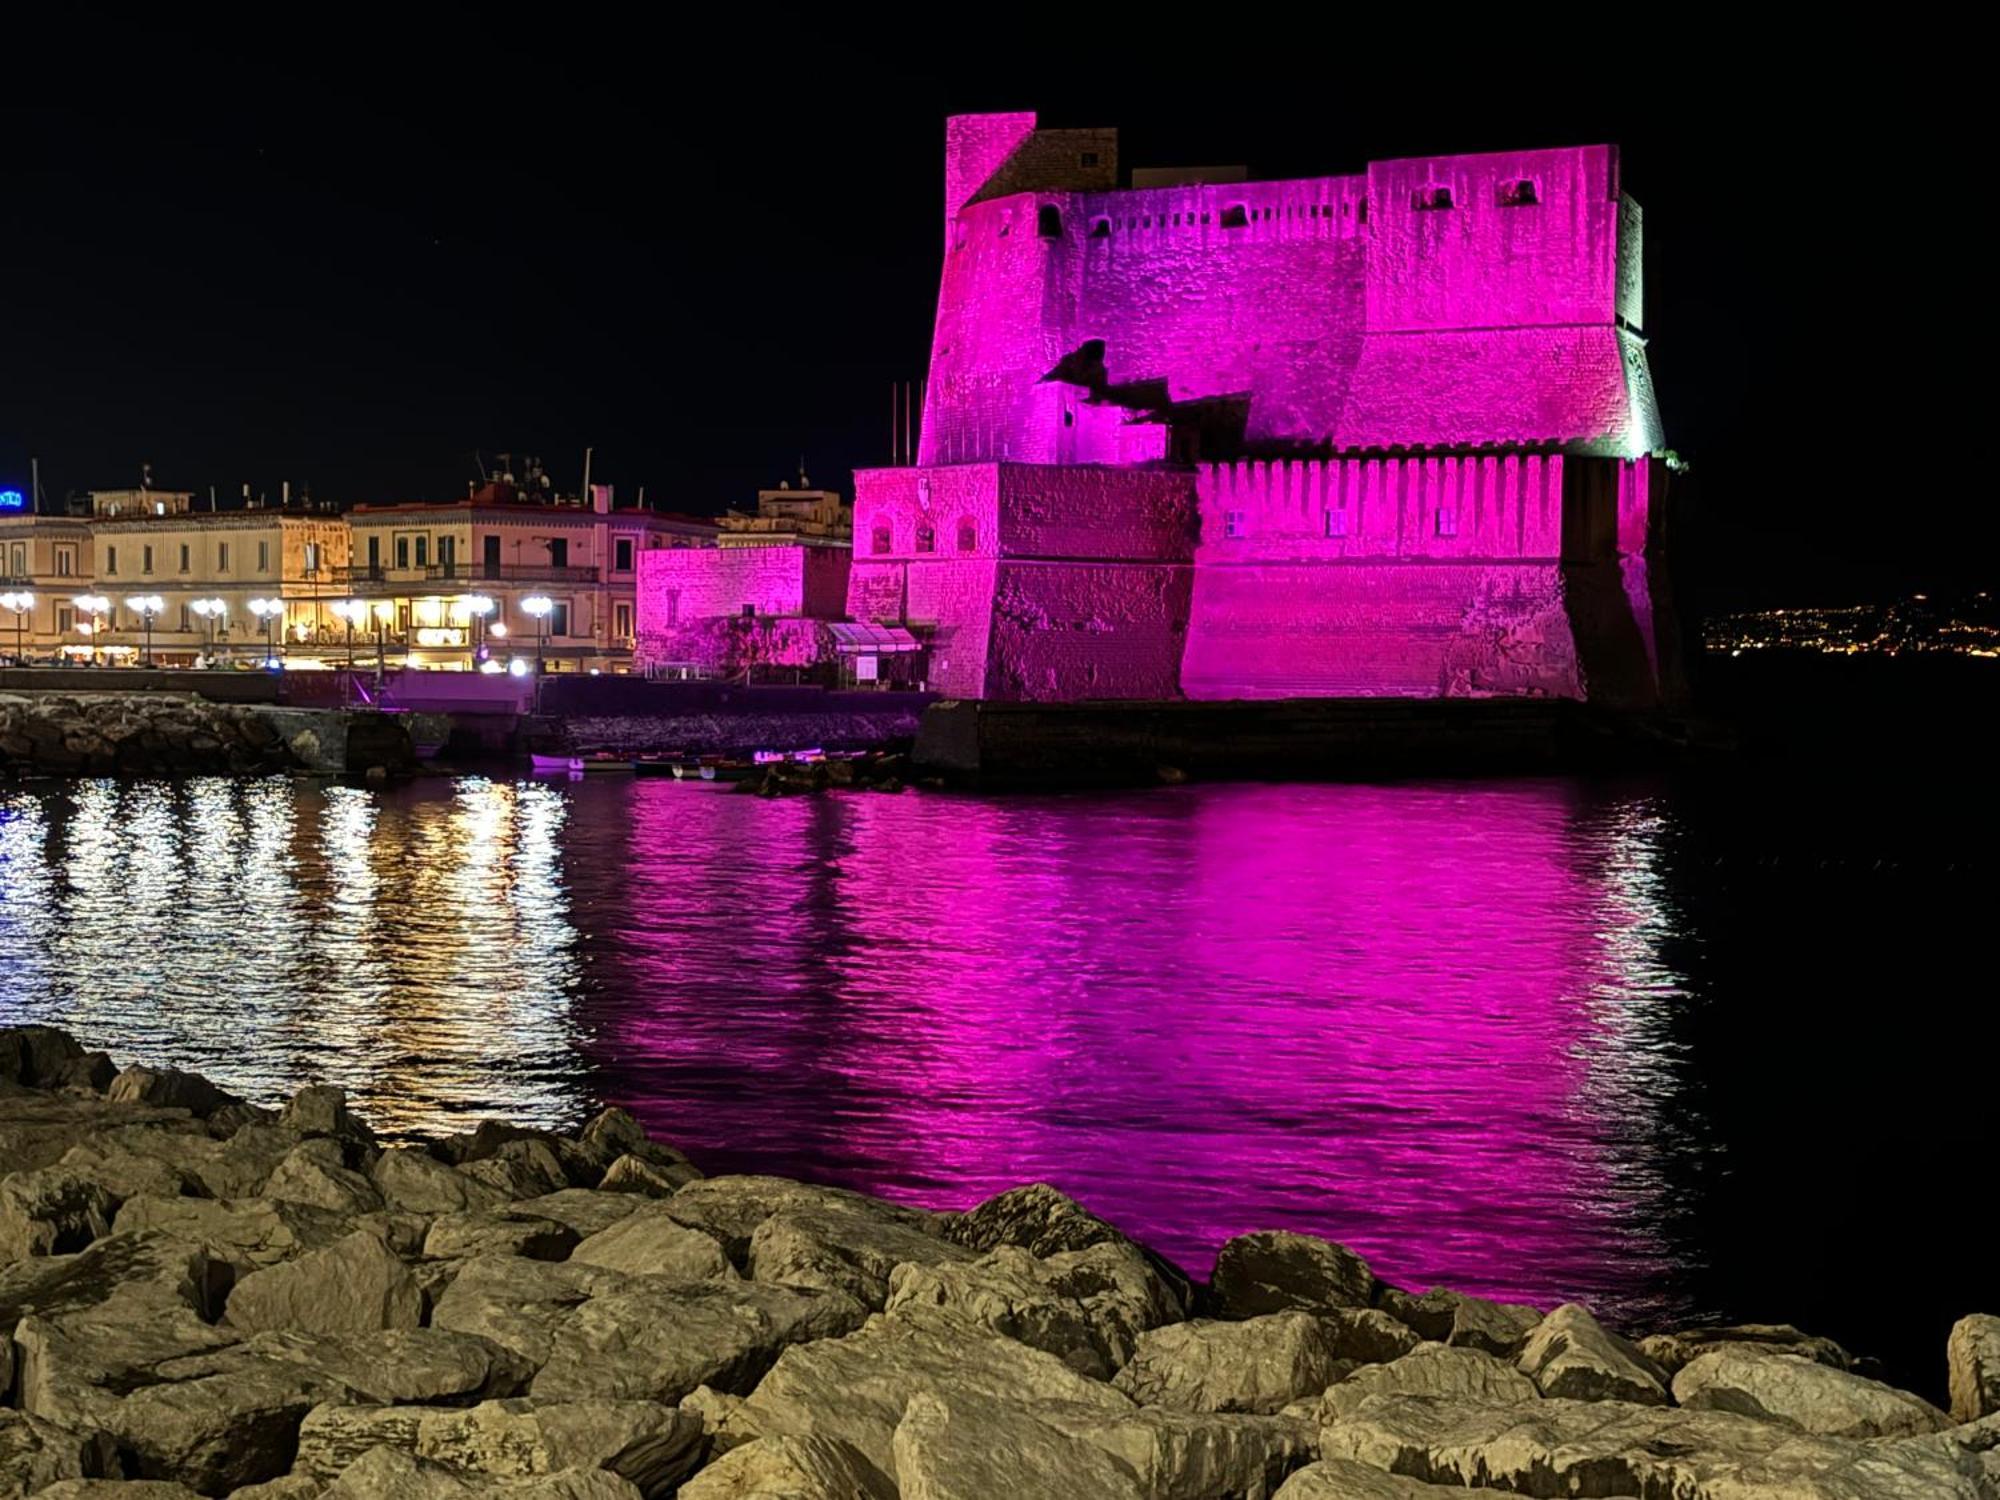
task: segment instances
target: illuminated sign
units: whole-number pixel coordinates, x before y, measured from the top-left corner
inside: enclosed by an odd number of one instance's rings
[[[0,490],[0,512],[19,511],[26,509],[26,501],[22,492],[14,489]]]
[[[442,627],[418,628],[415,632],[416,644],[421,647],[462,647],[465,643],[465,632],[460,629]]]

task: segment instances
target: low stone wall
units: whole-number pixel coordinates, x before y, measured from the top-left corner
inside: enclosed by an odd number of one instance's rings
[[[581,752],[598,751],[631,754],[683,751],[692,754],[748,754],[757,750],[836,749],[865,749],[913,739],[921,722],[919,708],[902,705],[876,712],[776,713],[756,714],[722,712],[669,715],[578,715],[559,722],[566,743]]]
[[[193,1074],[116,1064],[50,1027],[0,1030],[0,1319],[11,1347],[0,1372],[0,1495],[263,1500],[640,1500],[1444,1500],[1497,1490],[1533,1496],[1672,1496],[1679,1500],[1980,1500],[2000,1485],[2000,1317],[1966,1317],[1947,1344],[1951,1411],[1876,1381],[1835,1343],[1778,1325],[1682,1328],[1628,1342],[1573,1304],[1546,1311],[1384,1285],[1352,1251],[1306,1235],[1263,1232],[1228,1241],[1203,1284],[1047,1185],[1018,1187],[961,1212],[932,1212],[775,1177],[711,1177],[614,1108],[569,1135],[490,1124],[440,1140],[385,1144],[327,1087],[308,1087],[277,1110],[254,1107]]]

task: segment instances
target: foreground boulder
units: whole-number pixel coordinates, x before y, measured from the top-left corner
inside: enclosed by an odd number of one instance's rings
[[[337,1334],[378,1329],[415,1329],[423,1319],[423,1296],[413,1271],[376,1235],[364,1229],[292,1261],[255,1272],[237,1283],[229,1295],[224,1318],[231,1326],[250,1332],[287,1329],[319,1334]]]
[[[1734,1345],[1715,1349],[1692,1360],[1675,1375],[1672,1385],[1674,1400],[1684,1408],[1734,1412],[1788,1425],[1813,1434],[1856,1439],[1911,1436],[1943,1430],[1952,1420],[1923,1400],[1872,1380],[1801,1357]]]
[[[1323,1423],[1355,1409],[1371,1396],[1395,1394],[1419,1395],[1504,1405],[1539,1399],[1541,1394],[1532,1381],[1511,1365],[1479,1350],[1427,1342],[1389,1363],[1366,1365],[1325,1389],[1317,1411]]]
[[[750,1282],[671,1283],[640,1277],[637,1285],[591,1298],[562,1321],[552,1337],[547,1361],[533,1382],[532,1393],[541,1400],[637,1399],[676,1403],[702,1384],[734,1395],[747,1393],[790,1345],[837,1338],[862,1324],[867,1310],[847,1295]]]
[[[1144,1256],[1174,1292],[1183,1315],[1193,1307],[1193,1286],[1183,1270],[1127,1236],[1048,1184],[1038,1183],[996,1194],[970,1210],[938,1216],[938,1232],[948,1240],[979,1252],[989,1252],[1003,1245],[1013,1245],[1038,1256],[1084,1250],[1101,1243],[1124,1244]]]
[[[1375,1397],[1320,1430],[1321,1457],[1350,1460],[1425,1483],[1507,1490],[1534,1496],[1684,1496],[1710,1500],[1803,1496],[1816,1500],[1980,1500],[1984,1478],[1976,1458],[1923,1445],[1932,1440],[1878,1445],[1805,1435],[1791,1428],[1730,1413],[1555,1399],[1502,1407],[1413,1396]]]
[[[24,1496],[42,1493],[59,1482],[116,1474],[116,1451],[109,1437],[101,1433],[80,1433],[28,1413],[0,1408],[0,1495]]]
[[[1973,1315],[1960,1320],[1952,1329],[1947,1344],[1948,1374],[1952,1416],[1959,1422],[1968,1422],[2000,1412],[2000,1317]]]
[[[1003,1246],[973,1262],[903,1263],[891,1272],[887,1311],[928,1308],[941,1311],[1054,1355],[1086,1375],[1107,1380],[1133,1356],[1140,1333],[1173,1321],[1179,1312],[1174,1293],[1144,1258],[1125,1245],[1108,1242],[1040,1259],[1015,1246]]]
[[[709,1234],[690,1228],[672,1216],[666,1205],[647,1204],[625,1214],[576,1245],[569,1257],[571,1261],[635,1275],[653,1275],[679,1281],[735,1279],[737,1274],[719,1242]]]
[[[679,1489],[679,1500],[899,1500],[898,1488],[854,1447],[829,1438],[781,1436],[756,1440],[733,1449],[709,1465]]]
[[[620,1291],[633,1285],[633,1279],[624,1273],[568,1262],[556,1264],[505,1255],[479,1255],[466,1261],[436,1302],[430,1321],[432,1326],[482,1337],[509,1351],[533,1371],[547,1364],[556,1334],[574,1311],[595,1296]]]
[[[1743,1348],[1756,1352],[1796,1355],[1835,1369],[1850,1369],[1855,1362],[1850,1354],[1834,1341],[1805,1333],[1793,1326],[1780,1324],[1710,1325],[1706,1326],[1650,1335],[1637,1341],[1637,1348],[1670,1376],[1701,1355],[1721,1348]]]
[[[619,1476],[600,1470],[572,1470],[534,1478],[498,1479],[485,1475],[466,1475],[446,1465],[420,1459],[393,1448],[383,1447],[370,1451],[350,1467],[323,1494],[322,1500],[635,1500],[639,1491]]]
[[[894,1479],[893,1437],[911,1399],[923,1393],[978,1402],[1069,1402],[1120,1413],[1132,1410],[1132,1402],[1111,1387],[1078,1374],[1059,1359],[1004,1338],[982,1334],[957,1323],[875,1315],[855,1334],[788,1347],[751,1393],[738,1414],[762,1436],[827,1437],[855,1447],[884,1477]]]
[[[1276,1412],[1295,1400],[1322,1392],[1339,1374],[1341,1357],[1326,1322],[1311,1314],[1293,1311],[1236,1322],[1200,1320],[1158,1328],[1142,1335],[1131,1359],[1119,1373],[1113,1384],[1139,1403],[1192,1412]]]
[[[1385,1286],[1378,1291],[1377,1306],[1417,1333],[1421,1339],[1474,1349],[1503,1358],[1512,1358],[1544,1314],[1542,1309],[1516,1304],[1498,1303],[1436,1287],[1417,1296]]]
[[[1367,1308],[1372,1304],[1378,1283],[1364,1259],[1342,1246],[1313,1236],[1284,1232],[1267,1232],[1239,1236],[1225,1243],[1218,1254],[1210,1283],[1220,1311],[1227,1317],[1249,1317],[1294,1309],[1314,1311],[1330,1308]]]
[[[914,1226],[840,1206],[821,1204],[784,1208],[764,1220],[751,1235],[746,1254],[746,1270],[756,1279],[843,1293],[879,1312],[888,1298],[891,1273],[904,1264],[968,1263],[976,1257],[971,1251],[928,1232],[929,1225]]]
[[[922,1391],[911,1398],[892,1439],[895,1470],[902,1500],[985,1500],[1000,1494],[1015,1500],[1069,1500],[1084,1494],[1103,1500],[1147,1500],[1134,1474],[1107,1453],[1039,1421],[1027,1410],[962,1396],[946,1397]]]
[[[1616,1400],[1647,1404],[1665,1404],[1667,1397],[1665,1374],[1629,1342],[1607,1331],[1578,1304],[1567,1304],[1553,1311],[1529,1333],[1517,1358],[1518,1365],[1545,1396],[1585,1400]]]
[[[78,1251],[109,1231],[116,1203],[100,1184],[72,1168],[58,1166],[25,1172],[13,1172],[0,1179],[0,1262]]]

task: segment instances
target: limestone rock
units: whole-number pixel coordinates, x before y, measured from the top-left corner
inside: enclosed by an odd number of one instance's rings
[[[577,1470],[525,1479],[496,1480],[488,1476],[466,1476],[447,1466],[430,1462],[385,1446],[368,1452],[351,1465],[323,1494],[323,1500],[633,1500],[639,1493],[628,1481],[607,1472]]]
[[[1293,1400],[1324,1390],[1333,1380],[1339,1355],[1322,1318],[1294,1310],[1236,1322],[1200,1320],[1153,1329],[1140,1337],[1134,1354],[1112,1383],[1135,1401],[1181,1411],[1274,1413]]]
[[[1084,1494],[1099,1500],[1146,1500],[1133,1472],[1106,1453],[1040,1422],[1023,1409],[961,1397],[944,1397],[920,1391],[911,1397],[893,1437],[893,1458],[901,1500],[987,1500],[999,1494],[1014,1500],[1069,1500]]]
[[[1422,1342],[1415,1332],[1389,1314],[1378,1309],[1333,1307],[1321,1310],[1313,1314],[1323,1326],[1337,1359],[1363,1365],[1398,1359],[1414,1350]]]
[[[635,1399],[676,1403],[700,1384],[739,1394],[748,1391],[790,1344],[843,1336],[863,1323],[866,1311],[848,1296],[749,1282],[663,1283],[648,1277],[630,1289],[594,1297],[571,1313],[554,1331],[547,1362],[533,1381],[532,1394],[542,1400]]]
[[[418,1327],[423,1315],[423,1298],[417,1282],[407,1266],[376,1236],[363,1230],[288,1263],[253,1272],[235,1285],[226,1303],[225,1321],[244,1331],[287,1330],[324,1334]]]
[[[314,1407],[304,1418],[298,1431],[294,1471],[326,1484],[337,1478],[364,1455],[382,1446],[415,1455],[420,1423],[431,1408],[336,1402]]]
[[[1665,1373],[1627,1341],[1607,1331],[1579,1304],[1566,1304],[1552,1311],[1530,1332],[1517,1357],[1518,1366],[1546,1396],[1586,1400],[1618,1400],[1644,1404],[1664,1404],[1667,1398]]]
[[[1293,1472],[1273,1495],[1272,1500],[1445,1500],[1465,1494],[1462,1490],[1440,1487],[1381,1471],[1343,1458],[1314,1462]]]
[[[109,1479],[72,1479],[62,1481],[36,1492],[37,1500],[202,1500],[198,1493],[183,1485],[169,1481]]]
[[[607,1470],[630,1482],[647,1500],[670,1495],[701,1459],[702,1420],[696,1415],[647,1401],[598,1401],[570,1403],[511,1400],[486,1402],[467,1410],[431,1410],[418,1421],[416,1445],[417,1456],[451,1465],[462,1471],[502,1477],[550,1475],[564,1470]]]
[[[114,1141],[95,1136],[69,1149],[57,1164],[95,1182],[118,1202],[143,1194],[169,1198],[184,1195],[201,1185],[198,1177],[161,1156],[142,1154]]]
[[[1193,1305],[1192,1284],[1183,1270],[1130,1238],[1048,1184],[1036,1183],[1002,1192],[967,1211],[940,1215],[936,1231],[953,1242],[983,1253],[1005,1244],[1016,1245],[1038,1256],[1083,1250],[1100,1243],[1110,1242],[1128,1245],[1145,1257],[1175,1294],[1184,1315]]]
[[[52,1165],[78,1143],[108,1141],[123,1145],[150,1141],[178,1152],[191,1149],[215,1150],[202,1125],[183,1110],[112,1101],[79,1094],[57,1094],[26,1090],[13,1093],[0,1091],[0,1161],[11,1171],[26,1171]]]
[[[510,1215],[550,1220],[569,1226],[580,1240],[600,1232],[636,1210],[642,1200],[628,1194],[578,1188],[566,1188],[553,1193],[515,1203],[500,1212]]]
[[[580,1241],[571,1227],[551,1220],[528,1216],[507,1216],[491,1213],[442,1215],[430,1222],[422,1248],[426,1257],[461,1259],[476,1255],[508,1255],[553,1262],[565,1260]]]
[[[77,1252],[108,1232],[116,1204],[103,1187],[75,1170],[62,1166],[10,1173],[0,1180],[0,1262],[24,1258]]]
[[[633,1116],[621,1107],[606,1108],[588,1123],[579,1134],[578,1144],[583,1154],[605,1174],[622,1157],[631,1157],[684,1184],[699,1179],[702,1175],[683,1153],[664,1143],[653,1140]]]
[[[1503,1405],[1539,1399],[1541,1392],[1515,1367],[1479,1350],[1427,1342],[1392,1362],[1366,1365],[1326,1389],[1317,1409],[1320,1423],[1330,1422],[1359,1406],[1367,1397],[1384,1394],[1424,1395]]]
[[[119,1316],[136,1319],[178,1311],[198,1313],[208,1311],[209,1259],[202,1247],[159,1233],[114,1233],[74,1255],[36,1258],[0,1267],[0,1328],[32,1313],[52,1318],[108,1306]]]
[[[154,1375],[163,1379],[185,1379],[251,1370],[262,1365],[298,1367],[341,1387],[354,1400],[366,1403],[434,1402],[514,1395],[532,1372],[513,1356],[480,1338],[439,1329],[413,1328],[334,1336],[314,1336],[291,1332],[261,1333],[233,1346],[165,1362],[154,1367]]]
[[[58,1028],[40,1025],[0,1028],[0,1078],[26,1086],[47,1089],[58,1086],[58,1081],[70,1063],[83,1056],[83,1049],[70,1034]]]
[[[1436,1287],[1418,1297],[1386,1286],[1379,1291],[1376,1305],[1409,1327],[1424,1339],[1475,1349],[1503,1358],[1512,1358],[1535,1325],[1546,1315],[1541,1309],[1522,1305],[1498,1303]]]
[[[1210,1285],[1223,1316],[1244,1318],[1293,1309],[1370,1308],[1378,1282],[1363,1258],[1339,1244],[1309,1235],[1274,1231],[1241,1235],[1226,1242],[1218,1252]]]
[[[1318,1438],[1313,1422],[1285,1416],[1178,1412],[1149,1407],[1114,1412],[1062,1402],[1040,1402],[1027,1409],[1038,1422],[1108,1453],[1134,1475],[1148,1500],[1213,1500],[1213,1496],[1267,1495],[1291,1469],[1315,1456]]]
[[[781,1210],[764,1220],[750,1237],[746,1266],[754,1279],[845,1293],[873,1310],[881,1310],[888,1296],[890,1275],[899,1265],[972,1261],[974,1253],[916,1227],[836,1206],[803,1205]]]
[[[2000,1318],[1989,1315],[1970,1315],[1953,1326],[1946,1348],[1952,1416],[1959,1422],[1970,1422],[2000,1411]]]
[[[1688,1362],[1672,1380],[1673,1397],[1683,1408],[1722,1411],[1783,1423],[1817,1435],[1852,1438],[1901,1437],[1937,1431],[1952,1424],[1950,1418],[1919,1398],[1874,1381],[1794,1355],[1766,1353],[1739,1345],[1721,1346]]]
[[[281,1160],[264,1185],[261,1195],[272,1200],[298,1202],[349,1215],[358,1215],[382,1210],[385,1206],[382,1192],[365,1176],[342,1165],[338,1147],[330,1139],[320,1138],[307,1142]]]
[[[370,1176],[391,1208],[412,1212],[434,1214],[473,1212],[500,1208],[512,1201],[508,1192],[467,1175],[415,1148],[394,1148],[382,1152],[370,1168]]]
[[[1322,1459],[1346,1459],[1427,1483],[1506,1491],[1535,1496],[1669,1496],[1709,1500],[1980,1500],[1983,1479],[1976,1456],[1947,1449],[1935,1438],[1872,1445],[1821,1437],[1731,1413],[1557,1398],[1504,1407],[1420,1396],[1375,1396],[1320,1430]]]
[[[574,1262],[637,1275],[659,1276],[678,1281],[736,1278],[737,1273],[718,1242],[708,1234],[684,1225],[671,1216],[665,1205],[645,1205],[578,1243],[569,1258]]]
[[[1800,1356],[1837,1369],[1850,1369],[1856,1363],[1851,1355],[1834,1341],[1807,1334],[1789,1325],[1748,1324],[1701,1327],[1649,1335],[1637,1341],[1638,1348],[1671,1376],[1694,1359],[1716,1348],[1739,1346],[1770,1353],[1782,1353]]]
[[[665,1198],[669,1196],[699,1175],[691,1170],[657,1166],[628,1153],[617,1158],[604,1173],[599,1185],[601,1191]]]
[[[325,1487],[322,1481],[308,1475],[294,1473],[271,1480],[243,1487],[230,1492],[229,1500],[319,1500]]]
[[[721,1454],[760,1436],[740,1414],[745,1398],[704,1385],[698,1387],[681,1400],[678,1410],[697,1416],[703,1427],[705,1451],[712,1456]]]
[[[538,1370],[549,1360],[554,1335],[576,1308],[594,1296],[623,1290],[633,1284],[633,1278],[598,1267],[568,1263],[554,1264],[515,1257],[482,1255],[466,1260],[432,1310],[431,1326],[481,1336],[510,1351],[531,1369]]]
[[[348,1113],[344,1090],[333,1085],[309,1085],[300,1089],[280,1112],[279,1125],[302,1136],[347,1137],[358,1133],[361,1129]]]
[[[1083,1250],[1039,1258],[1016,1246],[1003,1246],[971,1263],[904,1263],[892,1271],[886,1311],[937,1309],[1056,1356],[1083,1374],[1106,1380],[1130,1358],[1140,1334],[1180,1316],[1171,1290],[1140,1255],[1125,1246],[1107,1241]]]
[[[733,1449],[707,1466],[681,1487],[678,1500],[898,1500],[898,1489],[853,1446],[830,1438],[781,1436],[756,1440]]]
[[[0,1496],[24,1496],[46,1492],[46,1487],[65,1481],[116,1474],[116,1451],[108,1438],[98,1433],[81,1434],[29,1413],[0,1408]],[[4,1052],[0,1052],[0,1066],[4,1066]]]
[[[206,1247],[213,1257],[249,1271],[274,1266],[306,1252],[325,1248],[354,1230],[351,1218],[306,1204],[262,1199],[226,1200],[140,1196],[126,1201],[119,1210],[114,1225],[120,1233],[153,1230]]]
[[[854,1446],[882,1474],[894,1478],[893,1436],[911,1398],[921,1392],[973,1402],[1068,1402],[1116,1413],[1130,1413],[1131,1401],[1110,1386],[1081,1376],[1054,1356],[965,1326],[876,1315],[860,1330],[846,1337],[796,1345],[786,1350],[745,1401],[739,1417],[765,1437],[826,1437]]]
[[[54,1080],[56,1087],[102,1094],[109,1088],[118,1071],[108,1054],[102,1051],[92,1051],[69,1059],[60,1065]]]
[[[126,1102],[185,1109],[198,1118],[207,1118],[226,1106],[242,1102],[198,1074],[169,1068],[156,1069],[135,1065],[117,1075],[105,1093],[112,1102]]]
[[[555,1146],[538,1137],[509,1141],[488,1155],[464,1162],[458,1169],[464,1175],[495,1188],[510,1202],[545,1195],[574,1185]]]
[[[741,1265],[747,1257],[751,1238],[762,1223],[780,1210],[819,1207],[845,1209],[886,1223],[921,1230],[932,1224],[932,1217],[919,1210],[900,1207],[841,1189],[825,1188],[772,1177],[752,1176],[727,1176],[693,1181],[666,1200],[667,1210],[679,1222],[705,1232],[722,1244],[732,1261]]]

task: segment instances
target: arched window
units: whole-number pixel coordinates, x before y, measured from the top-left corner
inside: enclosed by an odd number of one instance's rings
[[[1540,203],[1537,186],[1532,179],[1521,179],[1502,183],[1499,190],[1499,202],[1501,206],[1534,206]]]
[[[1090,232],[1090,238],[1109,238],[1112,231],[1112,220],[1107,217],[1098,217],[1093,220]]]
[[[1053,204],[1042,204],[1038,211],[1038,235],[1043,238],[1060,238],[1062,234],[1062,221],[1060,208]]]
[[[935,529],[930,523],[922,523],[915,530],[915,551],[922,553],[932,553],[936,551],[936,536]]]
[[[1454,207],[1453,191],[1448,185],[1432,184],[1414,191],[1412,198],[1412,208],[1421,211],[1449,210]]]
[[[891,527],[887,525],[877,525],[872,529],[871,550],[874,555],[887,554],[893,550],[893,536]]]
[[[957,524],[957,550],[961,552],[975,551],[977,547],[977,529],[975,521],[971,517],[960,518]]]
[[[1249,220],[1247,206],[1239,203],[1224,207],[1219,226],[1225,229],[1247,227]]]

